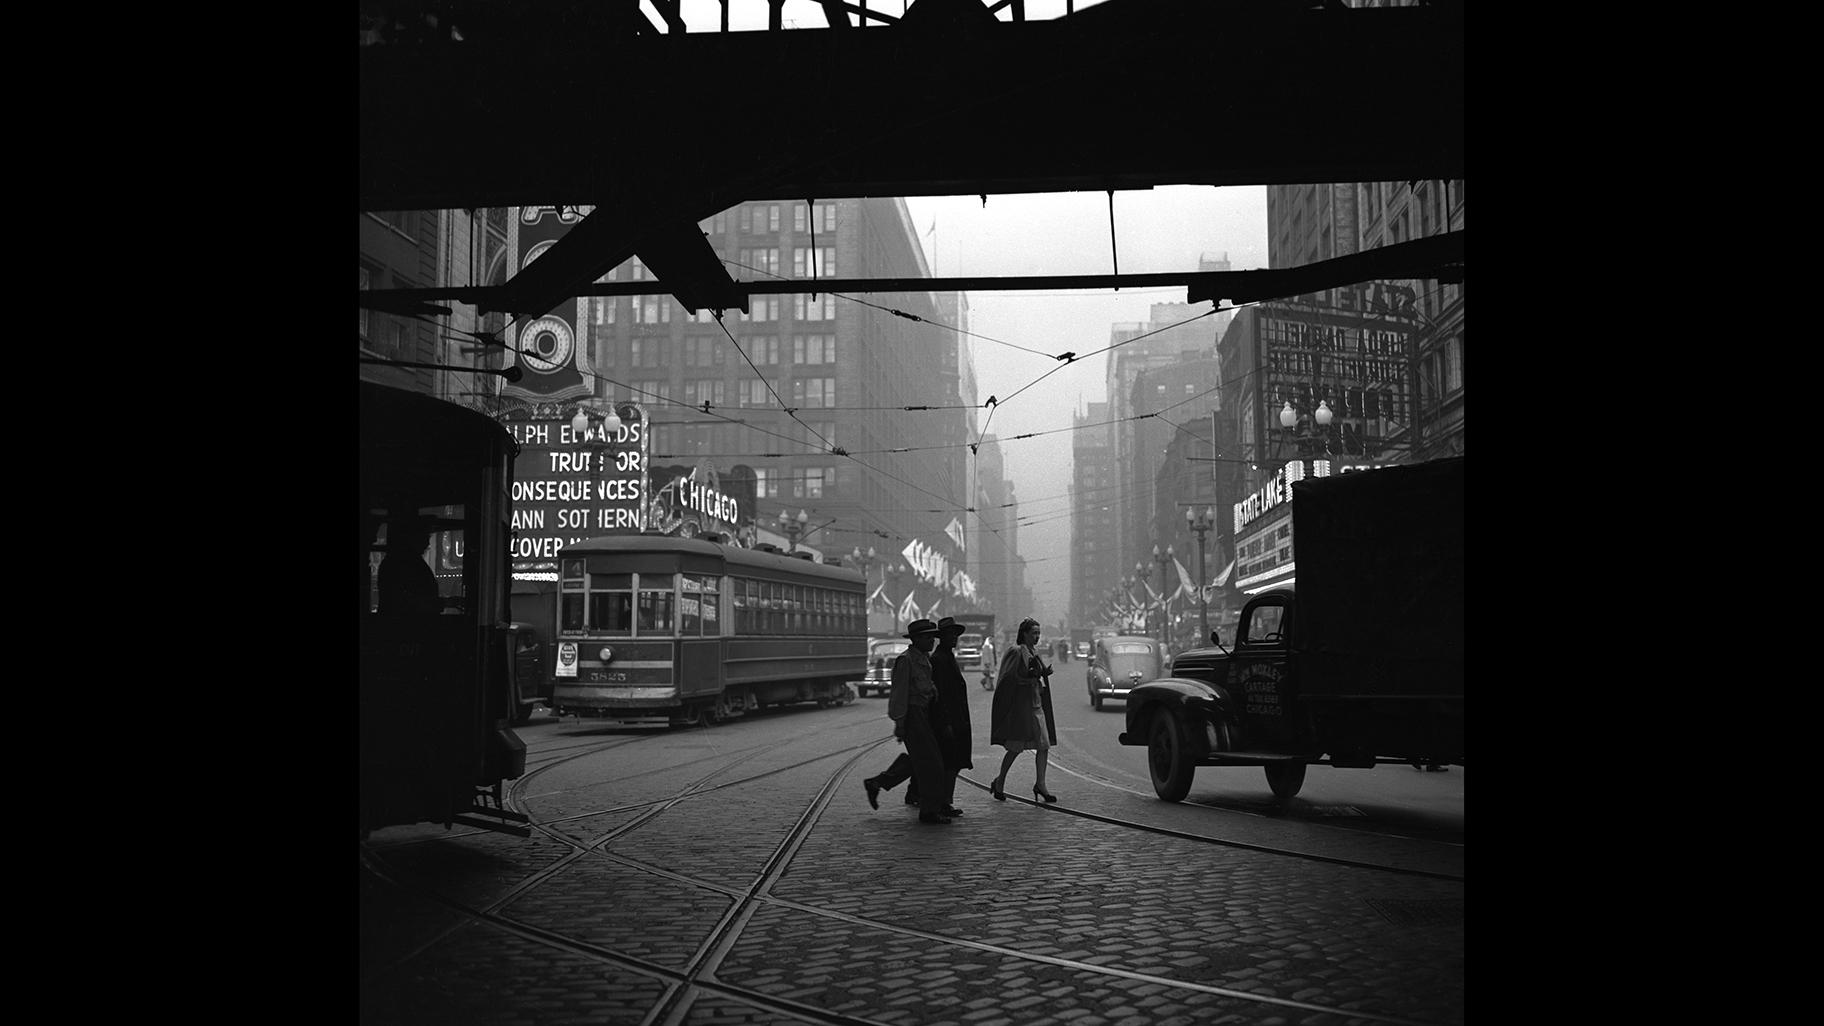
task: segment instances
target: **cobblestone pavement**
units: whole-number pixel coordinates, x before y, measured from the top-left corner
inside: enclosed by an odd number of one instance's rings
[[[525,788],[523,809],[576,843],[540,832],[528,838],[423,825],[379,830],[363,844],[360,1009],[362,1023],[738,1023],[835,1022],[977,1026],[1144,1026],[1198,1023],[1461,1023],[1464,1009],[1462,849],[1279,823],[1241,822],[1083,784],[1064,797],[1069,809],[1189,833],[1252,832],[1236,839],[1400,866],[1405,874],[1294,857],[1128,826],[958,788],[966,815],[949,827],[922,826],[894,791],[870,811],[859,782],[894,756],[877,714],[833,710],[809,732],[800,723],[740,737],[678,734],[663,765],[634,763],[653,749],[625,746],[554,765]]]

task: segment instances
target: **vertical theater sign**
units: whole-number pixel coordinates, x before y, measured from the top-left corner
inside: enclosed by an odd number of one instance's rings
[[[594,394],[594,373],[586,347],[577,344],[583,300],[572,296],[537,318],[518,324],[513,347],[508,354],[509,366],[519,366],[524,373],[520,382],[503,385],[501,396],[535,402],[585,398]],[[577,223],[587,216],[590,208],[578,206],[529,206],[518,208],[508,252],[518,271],[524,270],[560,240]]]

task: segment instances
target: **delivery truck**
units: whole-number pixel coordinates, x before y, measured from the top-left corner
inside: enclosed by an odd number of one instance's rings
[[[1310,764],[1365,769],[1383,763],[1461,767],[1464,755],[1464,459],[1454,458],[1299,481],[1293,485],[1294,584],[1255,594],[1243,605],[1230,647],[1224,647],[1220,631],[1211,631],[1211,647],[1188,650],[1173,659],[1167,676],[1130,690],[1121,744],[1146,748],[1149,775],[1160,799],[1176,802],[1187,796],[1198,767],[1263,766],[1270,789],[1281,800],[1297,795]]]

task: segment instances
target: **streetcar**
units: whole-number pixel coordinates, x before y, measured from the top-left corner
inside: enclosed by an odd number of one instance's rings
[[[771,706],[814,702],[821,707],[845,704],[855,697],[847,682],[863,678],[866,668],[865,578],[856,569],[827,565],[765,547],[747,548],[722,544],[719,536],[628,535],[602,536],[566,546],[559,554],[560,576],[554,659],[554,700],[559,714],[602,716],[616,726],[655,728],[712,724]]]
[[[431,397],[362,381],[359,400],[361,541],[360,657],[357,707],[360,829],[364,836],[377,828],[426,822],[480,827],[529,837],[524,816],[502,807],[502,782],[524,774],[525,747],[510,726],[524,703],[515,687],[513,630],[508,621],[510,495],[515,442],[493,418]],[[423,584],[409,605],[390,599],[386,584],[388,559],[401,560],[395,569]]]

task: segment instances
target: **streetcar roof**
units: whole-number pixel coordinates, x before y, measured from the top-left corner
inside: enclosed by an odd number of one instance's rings
[[[827,565],[783,554],[720,544],[702,540],[663,535],[628,535],[600,536],[568,545],[558,552],[558,557],[599,555],[616,553],[637,554],[649,559],[669,555],[700,561],[706,558],[720,561],[728,567],[860,584],[863,577],[858,569]]]

